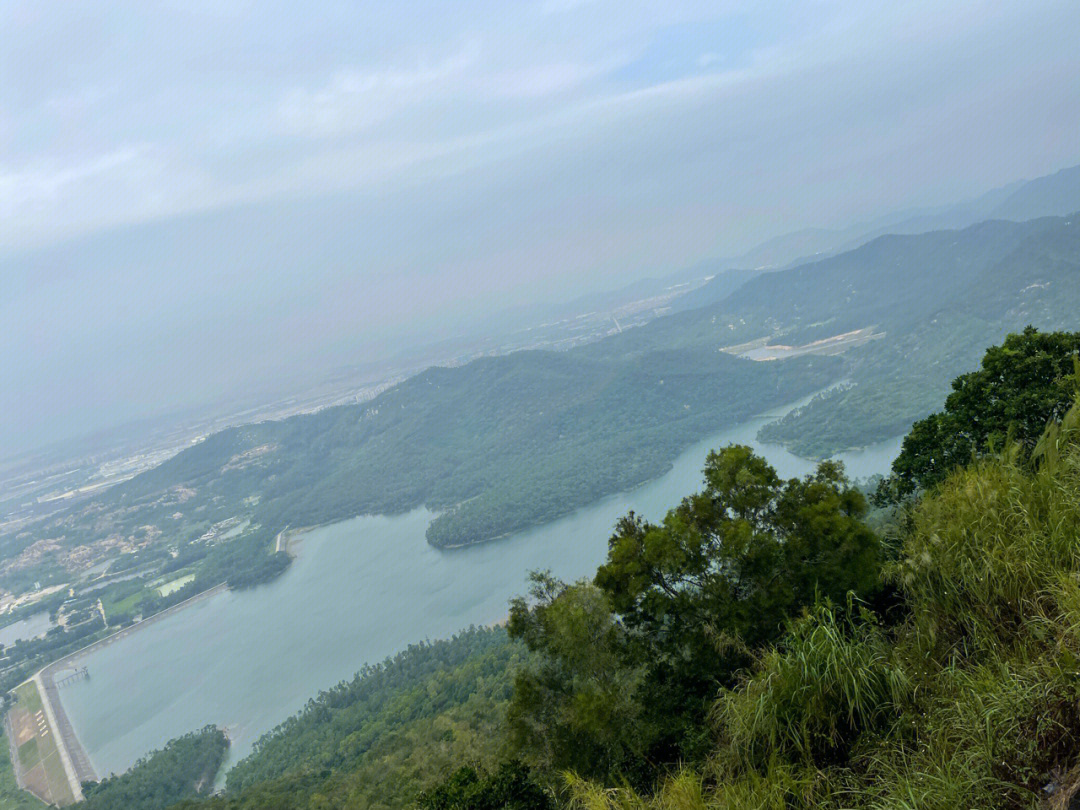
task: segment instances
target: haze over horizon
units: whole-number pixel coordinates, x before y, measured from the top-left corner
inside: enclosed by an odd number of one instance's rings
[[[667,3],[657,7],[572,0],[453,7],[417,2],[380,10],[323,2],[319,10],[172,0],[91,8],[77,4],[3,3],[0,36],[0,270],[7,292],[0,304],[0,445],[12,452],[213,399],[286,375],[319,373],[379,356],[398,343],[448,334],[495,308],[564,298],[679,269],[703,258],[736,255],[767,238],[805,227],[841,227],[899,209],[950,203],[1076,163],[1080,112],[1079,6],[1071,2],[861,3]]]

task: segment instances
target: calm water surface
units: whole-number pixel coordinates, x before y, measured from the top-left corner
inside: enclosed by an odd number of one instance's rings
[[[0,645],[6,646],[13,645],[16,641],[33,639],[43,635],[54,626],[50,619],[48,611],[42,611],[12,623],[0,629]]]
[[[714,435],[681,455],[667,475],[635,490],[610,497],[558,521],[489,544],[452,551],[439,551],[426,544],[424,533],[432,515],[422,508],[401,516],[367,516],[313,530],[294,549],[299,554],[287,573],[273,583],[247,591],[218,594],[84,657],[92,678],[62,689],[63,704],[100,776],[128,769],[140,756],[177,736],[210,723],[227,728],[231,738],[230,762],[247,754],[256,738],[296,711],[317,692],[353,675],[365,663],[379,661],[419,640],[446,637],[471,624],[487,624],[506,617],[508,599],[525,591],[528,571],[545,567],[564,579],[590,575],[603,558],[614,521],[631,509],[657,520],[687,493],[699,489],[706,451],[734,441],[754,446],[786,477],[807,473],[814,465],[774,445],[760,445],[754,438],[760,426],[788,409],[783,408]],[[841,457],[852,477],[884,473],[899,450],[900,437]]]

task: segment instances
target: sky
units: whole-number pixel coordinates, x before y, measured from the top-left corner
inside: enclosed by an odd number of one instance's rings
[[[736,255],[767,238],[803,227],[840,227],[896,209],[952,202],[1080,162],[1080,4],[1070,0],[712,2],[569,0],[260,3],[181,0],[88,3],[0,1],[0,454],[249,390],[274,379],[370,360],[407,341],[458,330],[495,308],[576,295],[672,271],[707,257]]]

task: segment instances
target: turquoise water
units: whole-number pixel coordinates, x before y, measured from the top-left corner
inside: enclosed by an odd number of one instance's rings
[[[483,546],[439,552],[424,541],[431,514],[421,509],[399,516],[366,516],[310,531],[292,549],[299,555],[284,577],[249,591],[221,593],[84,657],[92,678],[64,688],[60,697],[100,777],[127,769],[143,754],[182,734],[210,723],[227,728],[232,741],[230,762],[246,754],[257,737],[303,706],[310,697],[356,672],[365,663],[378,661],[418,640],[446,637],[471,624],[488,624],[506,617],[508,599],[525,591],[528,571],[544,568],[565,579],[590,575],[602,560],[614,521],[631,509],[655,519],[700,485],[700,471],[707,450],[732,442],[755,445],[785,477],[804,474],[814,465],[776,446],[761,446],[754,438],[760,426],[786,409],[780,409],[719,433],[683,453],[666,475],[640,488],[605,499],[557,521]],[[852,476],[861,477],[885,471],[899,450],[900,438],[842,456]]]

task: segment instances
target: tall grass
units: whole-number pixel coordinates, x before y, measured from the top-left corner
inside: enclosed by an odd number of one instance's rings
[[[796,623],[781,646],[767,653],[741,688],[724,692],[715,705],[713,715],[721,730],[728,761],[743,770],[759,769],[776,757],[809,764],[825,764],[845,757],[853,741],[869,729],[884,733],[896,720],[894,708],[907,705],[913,688],[905,672],[893,662],[891,646],[872,615],[864,610],[838,612],[832,605],[822,604]]]

